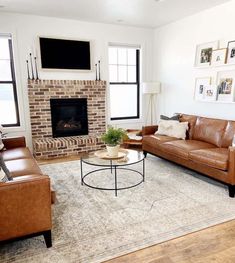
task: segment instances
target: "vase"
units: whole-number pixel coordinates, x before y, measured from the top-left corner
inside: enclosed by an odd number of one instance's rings
[[[107,152],[109,157],[118,157],[118,153],[120,146],[121,145],[109,146],[111,145],[106,145]]]

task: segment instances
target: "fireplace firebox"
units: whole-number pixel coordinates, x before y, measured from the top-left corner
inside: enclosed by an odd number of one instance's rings
[[[88,128],[87,105],[87,98],[79,98],[73,99],[67,98],[69,99],[50,99],[51,112],[52,128],[52,133],[54,138],[59,137],[64,137],[82,135],[88,135]]]

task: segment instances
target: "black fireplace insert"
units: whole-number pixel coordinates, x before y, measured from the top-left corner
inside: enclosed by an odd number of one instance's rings
[[[88,128],[87,105],[87,99],[85,98],[67,99],[50,99],[51,113],[52,127],[52,131],[53,137],[64,137],[82,135],[88,135]]]

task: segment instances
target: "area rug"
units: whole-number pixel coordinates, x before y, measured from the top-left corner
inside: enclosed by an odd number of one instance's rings
[[[196,173],[173,164],[148,154],[146,161],[146,181],[135,188],[119,191],[117,198],[112,191],[102,191],[81,186],[80,175],[80,162],[76,161],[46,165],[40,166],[44,173],[49,175],[57,195],[57,201],[53,208],[53,247],[48,250],[45,246],[43,237],[37,237],[5,245],[0,248],[0,262],[46,262],[51,263],[82,262],[99,262],[184,235],[195,231],[227,221],[235,218],[235,199],[229,198],[227,190],[225,186],[203,177]],[[109,186],[113,184],[113,176],[108,172],[101,172],[95,175],[90,176],[90,183],[102,186]],[[138,174],[123,171],[118,178],[119,184],[125,186],[139,180]],[[140,164],[136,164],[135,169],[141,169]],[[85,172],[92,168],[85,166]]]

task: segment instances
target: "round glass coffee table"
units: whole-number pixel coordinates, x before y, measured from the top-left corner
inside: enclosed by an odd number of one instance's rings
[[[113,191],[115,191],[115,197],[118,191],[135,187],[144,182],[145,178],[145,161],[143,153],[139,151],[126,149],[120,149],[120,158],[109,158],[106,153],[106,150],[102,150],[95,152],[82,156],[80,161],[81,167],[81,184],[89,187],[95,189]],[[114,183],[114,187],[103,187],[96,185],[92,185],[85,180],[90,176],[95,176],[96,172],[104,171],[108,169],[113,176]],[[130,185],[124,187],[118,186],[118,176],[121,171],[128,171],[132,173],[128,174],[129,177],[133,173],[137,174],[139,178],[136,182]],[[95,167],[94,169],[84,174],[83,168],[84,164]],[[138,163],[142,163],[140,170],[131,168],[131,166]]]

